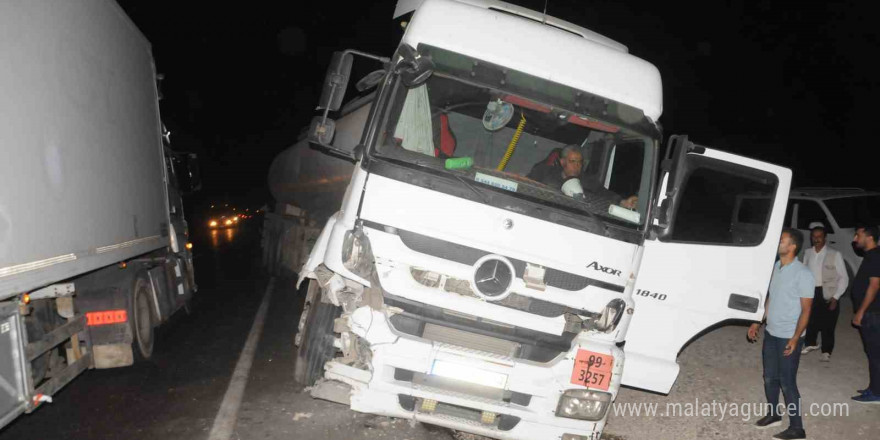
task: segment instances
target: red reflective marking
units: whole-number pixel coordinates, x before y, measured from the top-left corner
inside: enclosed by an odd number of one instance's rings
[[[619,131],[619,127],[613,125],[607,124],[601,122],[583,118],[575,115],[571,115],[568,120],[570,123],[606,132],[612,133],[616,133]]]
[[[104,311],[90,312],[86,313],[87,321],[87,326],[96,326],[122,323],[127,322],[127,310],[112,310],[110,311]]]
[[[516,95],[505,95],[502,99],[506,102],[522,107],[544,113],[548,113],[551,111],[551,107],[546,106]]]

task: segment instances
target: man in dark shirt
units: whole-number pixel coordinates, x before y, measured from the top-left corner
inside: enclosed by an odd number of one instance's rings
[[[851,292],[855,311],[852,322],[854,326],[859,327],[869,365],[869,376],[870,380],[868,388],[858,391],[860,395],[851,398],[859,403],[880,403],[880,301],[876,298],[880,288],[880,249],[877,244],[880,233],[877,226],[866,226],[857,228],[853,241],[856,247],[864,251],[864,258],[854,279]]]
[[[527,177],[533,180],[543,183],[559,190],[568,179],[579,178],[583,190],[590,193],[592,198],[600,198],[610,204],[619,205],[628,209],[634,209],[639,199],[635,195],[625,199],[605,188],[595,179],[589,178],[583,174],[585,162],[581,149],[578,145],[570,144],[563,148],[557,161],[553,164],[541,163],[534,166]]]

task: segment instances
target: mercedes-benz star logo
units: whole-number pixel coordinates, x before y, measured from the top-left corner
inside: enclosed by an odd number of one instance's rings
[[[478,263],[474,273],[474,281],[476,289],[480,294],[488,299],[499,299],[506,296],[513,279],[513,275],[511,267],[507,262],[502,260],[497,257],[493,258],[489,257],[484,259]]]

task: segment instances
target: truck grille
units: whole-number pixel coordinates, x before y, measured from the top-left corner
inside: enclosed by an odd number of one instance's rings
[[[539,316],[555,318],[561,316],[565,316],[567,322],[566,331],[579,333],[584,316],[590,319],[598,319],[598,314],[514,293],[510,293],[507,297],[490,303],[534,314]],[[465,296],[482,299],[471,290],[469,281],[445,277],[442,284],[445,291]],[[427,287],[439,288],[441,284],[440,279],[430,272],[415,268],[411,268],[411,274],[414,280]]]
[[[491,353],[502,355],[506,357],[513,357],[518,353],[520,346],[518,343],[501,339],[429,323],[426,323],[422,333],[422,337],[429,340]]]
[[[498,415],[492,423],[488,424],[483,422],[482,417],[482,412],[475,409],[454,405],[442,402],[437,402],[435,408],[430,414],[439,418],[446,419],[466,424],[477,427],[495,429],[499,431],[509,431],[516,427],[521,419],[518,417],[504,414]],[[420,410],[423,399],[407,395],[399,394],[398,398],[400,406],[407,411],[413,411],[424,412]]]
[[[386,292],[383,300],[387,306],[400,308],[404,312],[395,314],[390,319],[392,326],[399,332],[413,336],[507,358],[525,359],[537,362],[548,362],[571,348],[572,342],[577,333],[566,331],[561,335],[553,335],[514,326],[507,325],[483,318],[452,311],[391,295]]]
[[[417,252],[472,266],[482,257],[490,254],[490,252],[450,242],[403,230],[397,230],[398,235],[405,246]],[[545,277],[544,282],[549,286],[570,291],[580,291],[591,285],[621,293],[625,290],[623,286],[589,278],[579,275],[548,267],[545,271]],[[522,278],[525,271],[526,262],[518,259],[507,257],[515,268],[517,278]]]

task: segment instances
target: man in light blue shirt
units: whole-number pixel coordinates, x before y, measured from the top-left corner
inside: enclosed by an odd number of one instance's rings
[[[803,245],[803,236],[799,231],[786,228],[782,232],[778,248],[779,260],[775,263],[770,285],[764,319],[767,323],[762,351],[765,393],[768,401],[769,413],[755,424],[761,429],[781,424],[783,411],[779,404],[779,393],[781,387],[790,421],[789,428],[773,437],[785,440],[806,438],[800,410],[800,396],[797,386],[796,379],[803,342],[803,336],[808,325],[814,293],[815,280],[811,270],[797,260],[796,256]],[[749,328],[748,336],[751,341],[757,340],[760,323],[755,323]]]

